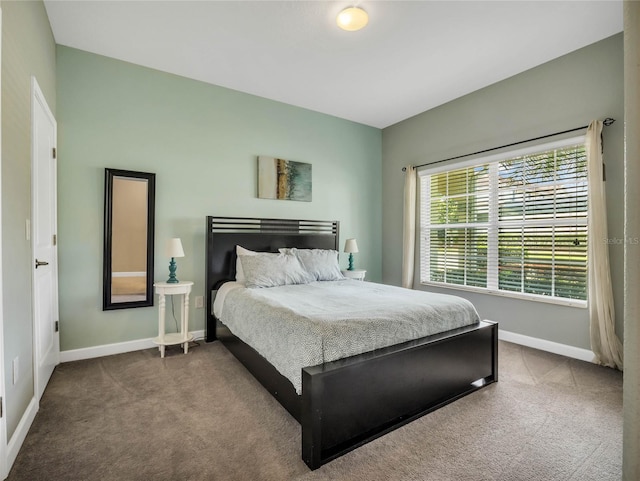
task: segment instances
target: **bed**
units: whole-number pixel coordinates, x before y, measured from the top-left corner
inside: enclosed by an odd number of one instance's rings
[[[207,235],[206,252],[206,275],[207,313],[205,332],[207,342],[219,340],[287,410],[302,426],[302,459],[312,470],[362,445],[423,415],[497,381],[497,324],[489,321],[479,321],[391,345],[375,346],[369,351],[302,367],[300,371],[300,384],[283,374],[260,353],[246,342],[247,332],[238,336],[239,327],[229,328],[212,313],[216,292],[223,292],[236,278],[236,246],[240,245],[253,251],[274,253],[283,248],[339,250],[339,222],[218,217],[208,216],[206,220]],[[348,280],[343,282],[351,289],[356,289],[361,281]]]

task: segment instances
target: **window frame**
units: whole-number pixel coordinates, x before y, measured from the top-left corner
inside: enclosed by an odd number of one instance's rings
[[[487,287],[480,287],[427,280],[423,280],[424,277],[430,277],[430,273],[423,274],[424,265],[430,266],[428,258],[425,264],[422,256],[430,257],[430,242],[425,250],[424,244],[426,240],[425,229],[429,229],[423,221],[423,197],[424,193],[422,177],[486,164],[490,164],[490,168],[497,168],[498,162],[527,155],[546,152],[551,150],[564,148],[580,144],[585,144],[586,139],[585,135],[580,135],[514,150],[505,151],[487,156],[477,156],[467,160],[436,165],[422,169],[418,171],[417,192],[417,221],[419,226],[417,230],[418,240],[418,259],[416,259],[420,285],[424,286],[473,292],[495,296],[526,300],[580,308],[587,308],[588,300],[567,298],[505,290],[499,289],[494,281],[498,277],[487,274]],[[488,222],[464,224],[469,227],[475,227],[487,230],[487,271],[497,267],[498,258],[494,255],[490,255],[489,251],[493,249],[498,250],[497,235],[498,221],[496,217],[498,206],[498,195],[490,195],[490,210]],[[587,216],[576,221],[574,218],[572,225],[587,225]],[[489,191],[497,189],[497,185],[490,185]],[[586,288],[588,293],[588,269],[586,279]],[[488,241],[494,235],[496,242]],[[489,176],[490,184],[495,177]]]

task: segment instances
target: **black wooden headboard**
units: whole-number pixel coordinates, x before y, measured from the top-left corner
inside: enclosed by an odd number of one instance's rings
[[[235,267],[236,262],[235,246],[239,245],[250,250],[264,252],[278,252],[278,248],[287,247],[329,249],[339,250],[339,221],[330,221],[220,217],[207,216],[206,221],[207,240],[206,245],[206,302],[205,337],[207,342],[215,341],[215,319],[212,312],[214,291],[224,282],[235,279]]]

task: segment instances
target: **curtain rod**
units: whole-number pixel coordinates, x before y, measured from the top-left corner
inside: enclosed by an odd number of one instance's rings
[[[426,163],[415,166],[416,169],[421,167],[428,166],[439,163],[471,156],[505,148],[542,139],[576,131],[588,128],[588,125],[558,132],[537,137],[508,144],[475,152],[452,157],[440,160],[434,162]],[[612,125],[616,120],[612,118],[607,118],[603,121],[603,125],[608,126]],[[406,171],[406,167],[402,167],[402,172]]]

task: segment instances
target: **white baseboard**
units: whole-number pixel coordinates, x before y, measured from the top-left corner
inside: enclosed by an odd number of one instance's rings
[[[593,362],[595,355],[591,350],[580,348],[546,340],[532,337],[499,329],[498,338],[502,340],[553,353],[589,362]]]
[[[60,352],[60,362],[68,362],[86,359],[101,357],[157,347],[157,345],[153,343],[152,338],[143,339],[90,347]],[[194,340],[204,338],[204,329],[197,331],[188,331],[194,336]]]
[[[20,450],[37,413],[39,407],[35,395],[31,400],[20,421],[7,445],[6,461],[7,475],[12,467]]]
[[[528,336],[499,329],[499,339],[537,349],[589,362],[592,362],[595,356],[593,352],[589,350]],[[61,351],[60,356],[60,362],[69,362],[78,360],[94,358],[152,348],[158,346],[152,342],[152,338],[123,342],[65,351]],[[204,338],[204,330],[198,331],[190,331],[196,339]]]

